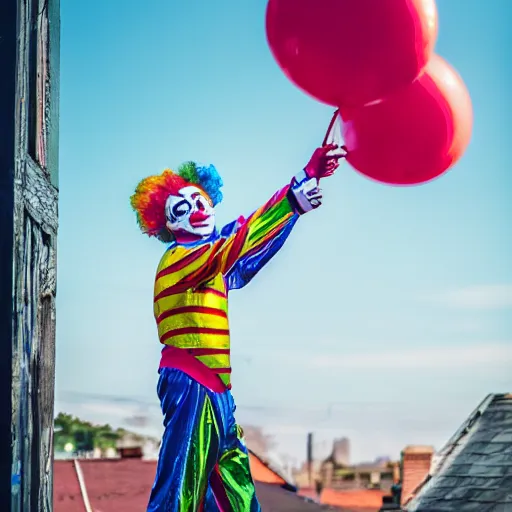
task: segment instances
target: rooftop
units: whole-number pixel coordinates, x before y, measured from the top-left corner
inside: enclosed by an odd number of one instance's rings
[[[429,475],[404,506],[408,512],[438,512],[445,511],[470,512],[512,512],[512,394],[493,394],[488,396],[470,416],[440,452],[434,457]]]
[[[380,490],[360,489],[342,491],[344,490],[324,489],[321,496],[321,500],[323,504],[333,507],[337,510],[342,510],[354,512],[377,512],[381,507],[383,501],[383,497],[388,495],[389,493]],[[300,489],[299,495],[312,498],[316,495],[313,490],[305,489]]]
[[[78,461],[92,509],[96,512],[139,512],[145,511],[156,468],[156,462],[139,459],[90,459]],[[357,506],[360,495],[353,495],[348,499],[344,496],[345,502],[349,505],[334,508],[316,503],[306,495],[301,495],[293,491],[293,487],[255,455],[251,453],[251,467],[256,484],[257,493],[264,512],[318,512],[335,509],[339,512],[378,512],[381,503],[368,507],[369,503],[363,503],[363,507]],[[84,512],[84,503],[77,474],[75,460],[57,460],[54,464],[54,512]],[[333,505],[338,505],[336,498],[331,500]]]

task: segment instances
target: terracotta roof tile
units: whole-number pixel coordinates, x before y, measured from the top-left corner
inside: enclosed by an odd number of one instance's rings
[[[117,460],[87,460],[80,462],[91,505],[96,512],[115,512],[119,511],[128,512],[140,512],[146,509],[149,496],[156,470],[156,463],[137,459],[121,459]]]
[[[117,460],[81,460],[80,464],[91,504],[95,512],[138,512],[145,511],[156,468],[156,462],[137,459],[121,459]],[[251,452],[251,466],[256,484],[257,493],[264,512],[311,512],[332,509],[303,498],[314,497],[313,491],[304,490],[298,494],[282,488],[286,481]],[[73,461],[54,461],[54,512],[84,512],[84,507]],[[377,491],[350,491],[340,492],[325,490],[322,497],[323,504],[334,506],[340,512],[378,512],[384,493]]]
[[[73,461],[56,461],[54,464],[54,510],[57,512],[84,512],[84,508],[78,480],[74,467]]]
[[[250,451],[249,456],[251,472],[254,480],[259,482],[266,483],[274,484],[283,485],[287,483],[283,477],[273,470],[261,459],[257,455]]]
[[[324,489],[321,495],[321,503],[332,506],[339,507],[350,510],[352,512],[376,512],[381,508],[383,497],[390,494],[380,490],[375,490],[363,489],[343,491],[328,489]],[[315,496],[315,491],[311,489],[300,489],[299,495],[312,497]]]
[[[121,459],[119,460],[81,460],[80,465],[83,473],[90,502],[95,512],[138,512],[145,511],[156,468],[156,463],[137,459]],[[275,474],[256,457],[252,457],[251,466],[256,469],[255,476],[257,493],[265,512],[315,512],[323,509],[318,504],[306,501],[295,493],[282,488],[283,479]],[[54,488],[54,512],[83,512],[84,510],[73,461],[55,461],[54,468],[55,481]],[[258,479],[265,480],[259,483]]]

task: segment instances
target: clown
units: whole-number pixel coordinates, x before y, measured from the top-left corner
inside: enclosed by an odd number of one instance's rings
[[[250,472],[248,454],[241,431],[234,418],[235,405],[231,393],[230,339],[228,319],[228,292],[245,286],[275,254],[281,248],[299,217],[321,205],[322,195],[318,180],[334,173],[342,156],[334,144],[316,150],[307,166],[263,206],[246,219],[242,217],[218,231],[215,226],[215,207],[222,199],[222,181],[213,166],[200,166],[191,162],[182,165],[175,173],[169,170],[141,181],[131,199],[141,230],[148,235],[170,244],[163,256],[157,270],[154,291],[154,311],[160,342],[164,345],[159,370],[158,394],[164,418],[164,430],[156,476],[147,510],[166,512],[255,512],[260,510]]]

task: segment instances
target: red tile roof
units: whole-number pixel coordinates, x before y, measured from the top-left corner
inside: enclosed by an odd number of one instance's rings
[[[140,512],[146,510],[150,490],[156,473],[156,463],[137,459],[120,459],[111,461],[105,460],[81,462],[84,478],[92,508],[96,512],[122,511],[127,512]]]
[[[73,461],[55,461],[54,466],[54,512],[84,512],[84,506],[81,494],[78,479],[74,467]]]
[[[381,508],[383,497],[390,494],[380,490],[361,489],[355,490],[340,491],[331,489],[324,489],[321,495],[321,503],[323,504],[350,510],[352,512],[376,512]],[[302,496],[315,497],[316,495],[315,491],[311,489],[300,489],[298,494]]]
[[[156,466],[154,462],[148,462],[138,459],[114,459],[96,460],[80,460],[80,465],[82,470],[89,499],[94,512],[140,512],[146,509],[150,491],[155,474]],[[54,512],[84,512],[84,506],[73,461],[54,461]]]
[[[253,479],[258,482],[265,483],[283,485],[287,483],[285,479],[275,471],[266,463],[259,457],[251,451],[249,451],[249,456],[251,472]]]
[[[156,469],[156,462],[137,459],[108,459],[100,460],[91,459],[79,461],[84,478],[88,496],[94,512],[143,512],[146,508]],[[316,512],[320,507],[316,504],[306,502],[294,493],[280,487],[285,483],[284,479],[274,472],[257,457],[251,454],[251,467],[254,472],[258,496],[265,512]],[[73,461],[58,461],[54,462],[54,512],[84,512],[84,506]]]
[[[156,462],[137,459],[109,459],[99,460],[92,459],[79,461],[82,470],[89,499],[94,512],[141,512],[145,510],[156,469]],[[305,501],[303,497],[315,497],[312,491],[301,491],[302,497],[281,487],[286,483],[284,479],[270,468],[257,455],[251,454],[251,467],[256,484],[257,494],[265,512],[317,512],[326,508],[316,503]],[[84,506],[73,461],[54,461],[54,512],[84,512]],[[336,491],[324,490],[322,500],[327,505],[335,506],[339,512],[375,512],[379,510],[383,494],[379,491],[351,491],[336,493]]]

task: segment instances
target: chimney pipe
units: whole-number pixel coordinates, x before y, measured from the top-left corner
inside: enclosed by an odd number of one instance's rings
[[[311,488],[313,484],[312,480],[312,476],[313,454],[313,433],[309,432],[307,438],[307,461],[308,473],[309,485]]]

